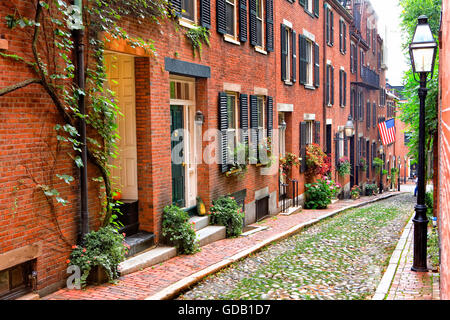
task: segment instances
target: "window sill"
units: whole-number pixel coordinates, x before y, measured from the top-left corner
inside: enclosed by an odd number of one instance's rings
[[[304,10],[310,17],[315,18],[315,15],[313,14],[314,13],[305,8]]]
[[[346,55],[346,51],[340,50],[340,52],[342,55]]]
[[[184,18],[179,18],[178,23],[179,21],[180,26],[182,26],[191,29],[196,29],[198,26],[195,25],[195,22],[188,20]]]
[[[329,47],[333,47],[334,45],[334,43],[331,43],[327,42],[327,44]]]
[[[268,54],[267,51],[265,51],[262,47],[256,46],[255,49],[255,51],[260,53],[263,54],[267,55]]]
[[[333,105],[329,103],[328,102],[327,107],[330,107],[330,109]]]
[[[283,81],[285,85],[292,86],[294,83],[289,80],[285,80]]]
[[[316,90],[316,89],[313,85],[309,84],[306,84],[304,85],[305,89],[312,90]]]
[[[226,34],[225,34],[223,38],[224,40],[224,41],[237,45],[241,45],[241,43],[237,40],[236,39],[236,38],[230,35]]]

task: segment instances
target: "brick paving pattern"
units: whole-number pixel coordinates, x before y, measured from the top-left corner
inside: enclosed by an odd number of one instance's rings
[[[115,285],[108,283],[97,286],[89,286],[83,290],[69,289],[65,288],[42,298],[52,300],[130,300],[140,300],[157,293],[174,283],[210,266],[247,249],[269,238],[282,233],[297,225],[322,217],[337,211],[370,202],[390,194],[397,194],[397,192],[387,192],[380,195],[365,197],[355,200],[342,200],[329,205],[328,209],[322,210],[304,210],[299,213],[288,216],[278,215],[265,220],[258,224],[270,227],[269,228],[246,237],[241,237],[221,240],[202,247],[201,251],[193,255],[181,255],[154,266],[120,277]]]

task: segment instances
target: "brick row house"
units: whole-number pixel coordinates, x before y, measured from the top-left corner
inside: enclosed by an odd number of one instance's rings
[[[171,5],[178,14],[174,23],[140,25],[125,17],[122,25],[132,38],[153,39],[157,55],[152,56],[119,40],[106,43],[105,61],[109,88],[115,91],[123,117],[118,120],[120,157],[112,160],[118,169],[113,173],[121,190],[127,235],[143,237],[148,245],[160,243],[163,208],[173,203],[194,214],[199,197],[207,207],[220,196],[231,194],[244,208],[246,225],[280,211],[280,179],[277,159],[289,151],[302,157],[301,166],[288,177],[298,181],[299,189],[293,196],[290,188],[288,196],[304,200],[305,146],[316,142],[332,159],[334,176],[344,187],[347,194],[351,186],[378,179],[370,167],[365,174],[359,170],[359,158],[373,159],[379,149],[377,121],[385,112],[385,67],[381,61],[383,42],[373,25],[367,26],[371,10],[369,1],[305,0],[170,0]],[[54,156],[56,146],[52,128],[60,121],[51,101],[40,86],[32,85],[0,97],[0,191],[0,275],[6,279],[14,270],[35,271],[35,288],[43,295],[65,285],[66,269],[65,261],[77,239],[78,227],[78,188],[76,181],[70,186],[54,180],[63,197],[70,201],[69,205],[51,210],[45,198],[33,191],[35,186],[54,174],[72,167],[71,161],[63,151]],[[210,47],[204,46],[201,56],[195,55],[183,32],[201,25],[210,30]],[[28,72],[20,64],[0,58],[0,88],[12,84],[16,79],[18,70],[24,78]],[[101,203],[98,197],[99,183],[88,181],[90,229],[98,229]],[[0,29],[9,45],[7,52],[15,50],[30,55],[24,36],[20,31],[7,29],[2,22]],[[345,178],[338,177],[335,171],[337,160],[348,155],[352,165],[352,174]],[[243,145],[253,157],[242,175],[234,150]],[[277,161],[268,169],[264,164],[264,155],[257,146],[272,140],[272,153]],[[30,16],[34,9],[28,0],[16,0],[21,16]],[[343,129],[350,115],[354,119],[355,135],[347,138]],[[0,297],[10,295],[14,288],[0,285]],[[2,2],[0,8],[1,14],[11,11],[12,6]],[[88,164],[88,177],[96,177],[99,173]],[[55,170],[47,159],[58,159]],[[28,286],[26,276],[20,286]]]

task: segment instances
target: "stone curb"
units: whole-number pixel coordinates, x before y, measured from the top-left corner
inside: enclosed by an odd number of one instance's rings
[[[288,237],[298,232],[306,227],[314,224],[322,220],[335,215],[343,211],[363,206],[404,193],[405,192],[393,192],[368,201],[340,208],[319,217],[293,227],[281,233],[266,239],[255,245],[236,254],[195,273],[183,279],[178,281],[154,294],[145,298],[145,300],[168,300],[174,297],[179,293],[208,276],[217,272],[222,269],[243,258],[244,258],[270,244]]]
[[[412,224],[413,214],[405,227],[394,251],[390,259],[388,267],[385,272],[377,288],[372,300],[385,300],[389,291],[397,271],[400,259],[402,258],[404,250],[406,246],[409,235],[412,229]]]

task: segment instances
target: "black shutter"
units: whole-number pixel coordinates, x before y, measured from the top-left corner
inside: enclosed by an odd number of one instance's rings
[[[367,118],[366,119],[366,124],[367,128],[370,128],[370,117],[371,113],[370,102],[367,102],[366,107]]]
[[[221,161],[220,165],[222,174],[228,171],[228,144],[227,137],[228,123],[227,100],[227,94],[224,92],[219,92],[219,128],[221,132]]]
[[[306,122],[301,122],[300,125],[300,156],[302,160],[301,159],[300,168],[300,172],[302,173],[306,171]]]
[[[306,43],[306,39],[303,35],[299,35],[299,56],[300,54],[299,61],[299,83],[302,84],[306,84],[306,72],[307,64]]]
[[[343,50],[343,27],[342,20],[339,20],[339,47],[342,52]]]
[[[266,0],[266,42],[266,48],[268,52],[273,52],[274,50],[274,36],[273,15],[273,0]]]
[[[249,12],[250,32],[250,44],[254,46],[258,45],[257,44],[257,39],[256,20],[256,0],[249,0]]]
[[[338,167],[339,163],[339,146],[340,140],[339,133],[336,133],[335,136],[335,162],[336,168]]]
[[[343,94],[343,105],[346,106],[346,97],[347,81],[347,75],[345,71],[343,71],[343,81],[344,85]]]
[[[342,22],[343,26],[343,49],[344,53],[346,53],[346,49],[347,37],[347,30],[345,22],[344,21]]]
[[[330,66],[330,83],[331,87],[330,98],[331,105],[334,105],[334,67],[332,66]]]
[[[320,7],[319,0],[314,0],[314,15],[317,17],[319,17],[319,11]]]
[[[217,32],[221,34],[225,34],[227,33],[226,28],[226,0],[218,0],[216,1],[217,27]]]
[[[344,147],[344,155],[347,156],[348,156],[348,141],[347,143],[348,139],[347,137],[344,133],[344,141],[343,139]]]
[[[210,0],[201,0],[200,7],[200,18],[201,26],[206,28],[210,30],[211,24],[210,3]]]
[[[267,98],[267,107],[266,105],[267,111],[267,137],[272,137],[273,125],[273,97],[269,96]]]
[[[356,76],[358,72],[358,55],[357,48],[358,48],[355,44],[354,49],[354,70]]]
[[[297,68],[296,61],[297,60],[296,47],[296,33],[293,29],[292,32],[292,72],[292,82],[296,83],[296,72]],[[288,41],[290,40],[288,39],[287,39]]]
[[[319,46],[316,42],[314,45],[314,83],[315,87],[319,87],[320,85],[320,69],[319,50]]]
[[[280,29],[281,31],[281,57],[281,79],[282,81],[287,80],[286,77],[286,70],[287,48],[287,43],[288,39],[286,39],[286,26],[282,24]]]
[[[377,104],[373,103],[373,114],[372,125],[375,129],[376,125],[376,114],[377,108],[376,110],[376,105]]]
[[[306,0],[299,0],[299,4],[304,7],[305,7],[306,3]]]
[[[352,43],[351,46],[350,54],[351,66],[351,73],[354,73],[355,72],[354,57],[355,46]]]
[[[343,104],[343,72],[341,69],[339,72],[339,86],[340,84],[339,91],[339,105],[342,106]]]
[[[243,140],[245,144],[247,147],[249,143],[248,130],[249,126],[248,105],[248,95],[246,94],[240,94],[240,127],[242,131],[242,142]]]
[[[182,12],[181,5],[181,0],[169,0],[170,6],[174,13],[177,17],[181,16],[181,10]]]
[[[250,96],[250,114],[251,142],[249,148],[250,154],[255,157],[258,158],[258,136],[259,138],[258,129],[258,121],[257,100],[257,96],[251,95]]]
[[[329,44],[330,42],[330,13],[329,15],[330,9],[329,11],[328,5],[325,9],[325,13],[326,27],[326,43]]]
[[[239,38],[241,42],[246,42],[247,40],[247,0],[239,0]]]
[[[330,40],[332,46],[334,43],[334,15],[333,11],[330,10]]]
[[[314,138],[314,142],[319,145],[320,145],[320,121],[315,121],[315,125],[314,132],[315,133]]]
[[[326,69],[326,104],[329,105],[330,103],[330,65],[327,64]]]

